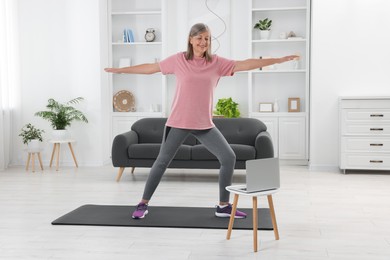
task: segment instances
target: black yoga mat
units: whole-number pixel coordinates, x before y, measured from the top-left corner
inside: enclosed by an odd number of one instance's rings
[[[148,209],[149,213],[145,218],[135,220],[130,217],[135,208],[134,206],[112,205],[84,205],[60,217],[52,222],[53,225],[80,225],[103,226],[121,226],[150,227],[183,228],[223,229],[228,229],[229,218],[220,218],[215,216],[215,208],[187,207],[172,207],[150,206]],[[267,208],[260,208],[258,211],[258,230],[273,230],[269,209]],[[249,215],[244,219],[235,219],[233,229],[253,229],[252,220],[252,209],[239,209]]]

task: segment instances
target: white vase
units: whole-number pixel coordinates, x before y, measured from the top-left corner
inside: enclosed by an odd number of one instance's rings
[[[40,150],[40,141],[37,139],[32,139],[34,140],[30,140],[27,145],[27,148],[29,152],[39,152]]]
[[[60,140],[65,140],[70,138],[69,132],[65,129],[66,130],[53,130],[52,133],[52,139],[55,140],[62,141]]]
[[[279,112],[279,108],[278,99],[275,99],[273,106],[273,111],[275,112]]]
[[[261,40],[265,40],[269,39],[270,35],[270,30],[260,30],[260,38]]]

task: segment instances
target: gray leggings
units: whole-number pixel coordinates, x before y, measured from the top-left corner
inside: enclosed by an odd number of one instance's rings
[[[215,127],[204,130],[194,130],[165,127],[164,136],[161,148],[158,156],[152,167],[144,189],[143,200],[150,200],[167,168],[177,152],[180,146],[190,134],[194,135],[207,149],[217,157],[221,165],[219,175],[219,196],[220,202],[229,202],[229,193],[224,187],[231,185],[236,158],[235,154],[219,130]]]

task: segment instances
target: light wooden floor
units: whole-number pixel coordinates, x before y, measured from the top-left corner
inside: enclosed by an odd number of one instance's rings
[[[193,259],[286,259],[290,260],[351,259],[355,260],[390,259],[390,174],[369,174],[364,172],[344,175],[337,172],[311,172],[305,167],[281,167],[282,188],[280,192],[273,196],[281,240],[275,241],[272,231],[259,231],[259,252],[252,253],[252,231],[233,230],[231,241],[225,240],[226,230],[110,227],[66,226],[51,226],[51,221],[68,212],[84,204],[102,204],[131,205],[136,204],[140,198],[148,171],[144,169],[136,169],[134,176],[127,168],[120,184],[115,182],[117,170],[109,166],[98,168],[85,168],[61,167],[59,172],[45,168],[44,172],[26,172],[23,167],[12,168],[0,173],[0,259]],[[151,203],[157,205],[214,206],[217,200],[217,171],[183,170],[168,170]],[[243,171],[236,171],[234,179],[235,184],[242,183],[245,179]],[[241,197],[239,207],[251,207],[250,199]],[[265,198],[261,198],[259,201],[262,207],[267,205]]]

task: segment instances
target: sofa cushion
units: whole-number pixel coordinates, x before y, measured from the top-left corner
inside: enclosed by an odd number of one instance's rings
[[[266,125],[258,119],[250,118],[214,118],[213,121],[216,127],[218,128],[229,144],[243,144],[247,145],[254,146],[256,137],[260,132],[268,130],[267,129]]]
[[[128,155],[130,159],[156,159],[158,155],[160,150],[161,144],[149,143],[145,143],[147,144],[133,144],[128,147]],[[182,145],[179,149],[177,153],[174,158],[176,160],[190,160],[191,154],[191,146],[186,145]]]
[[[235,144],[229,144],[232,148],[236,155],[236,160],[246,160],[255,159],[256,157],[256,152],[255,147],[249,145]],[[200,144],[199,144],[192,147],[191,158],[193,160],[216,160],[216,158],[212,153],[208,151],[204,145]]]
[[[138,137],[138,143],[150,143],[161,144],[163,136],[165,125],[168,118],[144,118],[137,121],[132,125],[131,129],[137,133]],[[196,138],[191,135],[184,141],[184,144],[191,145],[196,144]]]

